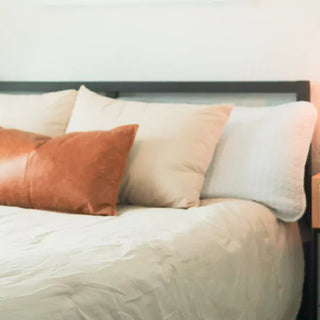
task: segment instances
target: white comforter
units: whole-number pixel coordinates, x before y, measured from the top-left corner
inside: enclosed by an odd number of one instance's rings
[[[294,319],[300,303],[303,277],[303,264],[301,242],[296,224],[286,224],[276,220],[268,208],[247,200],[204,200],[201,207],[187,210],[128,207],[119,208],[120,217],[102,217],[62,214],[0,206],[0,320],[86,319],[105,320],[232,320]]]

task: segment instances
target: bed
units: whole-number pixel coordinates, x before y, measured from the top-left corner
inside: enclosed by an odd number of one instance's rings
[[[16,319],[195,319],[295,319],[302,301],[299,317],[303,319],[313,319],[315,314],[315,276],[313,271],[315,243],[311,230],[310,196],[311,160],[309,156],[306,166],[305,183],[307,198],[307,211],[299,223],[287,223],[277,220],[272,210],[254,201],[230,199],[202,199],[200,207],[187,209],[152,208],[133,206],[119,206],[119,217],[109,217],[76,215],[11,207],[0,206],[0,253],[0,319]],[[297,100],[309,100],[309,82],[159,83],[102,83],[85,83],[88,87],[116,98],[124,91],[129,99],[137,92],[154,93],[168,92],[219,93],[282,93],[294,95]],[[80,83],[60,83],[2,82],[0,86],[0,91],[49,91],[67,88],[78,88]]]

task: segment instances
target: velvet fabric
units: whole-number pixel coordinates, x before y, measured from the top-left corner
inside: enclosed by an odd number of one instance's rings
[[[126,125],[107,131],[77,132],[66,134],[55,138],[17,130],[0,128],[0,204],[4,205],[64,212],[87,214],[108,215],[115,215],[118,191],[125,168],[129,152],[133,143],[138,125]]]

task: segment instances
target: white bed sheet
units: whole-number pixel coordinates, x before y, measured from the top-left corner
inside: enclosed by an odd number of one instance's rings
[[[79,319],[94,320],[230,320],[294,319],[300,305],[304,269],[302,248],[297,223],[289,224],[277,221],[269,209],[257,203],[249,201],[230,199],[203,200],[201,207],[188,210],[132,207],[119,207],[119,217],[107,217],[63,214],[10,207],[0,207],[0,319],[11,320]]]

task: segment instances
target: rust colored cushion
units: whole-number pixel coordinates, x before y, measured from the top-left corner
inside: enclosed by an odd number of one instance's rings
[[[133,143],[138,125],[126,125],[107,131],[77,132],[67,134],[54,138],[17,130],[0,128],[0,204],[4,205],[74,213],[106,215],[115,215],[118,191],[121,179],[124,172],[128,154]]]

